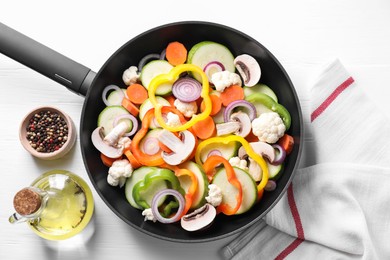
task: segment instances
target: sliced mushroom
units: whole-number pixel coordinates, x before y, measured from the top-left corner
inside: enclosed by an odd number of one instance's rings
[[[260,66],[256,60],[251,56],[247,54],[243,54],[238,56],[234,59],[234,64],[243,79],[245,87],[246,86],[247,86],[251,87],[255,85],[259,82],[261,75],[261,71]]]
[[[205,205],[200,208],[197,209],[191,213],[186,215],[181,218],[181,225],[185,230],[190,231],[196,231],[201,230],[209,226],[214,220],[216,216],[216,209],[210,204],[206,203]]]
[[[111,132],[104,137],[104,127],[97,127],[93,132],[91,136],[92,142],[96,149],[97,149],[103,154],[110,158],[116,158],[120,157],[123,153],[125,142],[117,143],[126,131],[128,126],[124,121],[110,131]]]
[[[268,161],[272,163],[275,159],[276,153],[275,154],[275,150],[270,144],[263,142],[259,141],[257,142],[250,142],[250,145],[255,152],[255,153],[259,154],[268,159]],[[238,156],[241,158],[246,158],[247,153],[246,152],[244,148],[245,147],[240,147],[239,151],[238,152]]]
[[[249,161],[248,172],[256,182],[261,181],[262,177],[262,170],[258,163],[251,158],[248,158]]]
[[[190,156],[193,151],[195,147],[195,138],[193,134],[187,130],[180,132],[180,138],[176,136],[171,132],[167,130],[162,130],[158,138],[159,141],[169,148],[173,152],[169,153],[162,151],[162,157],[165,162],[171,165],[178,165],[184,161]]]
[[[231,120],[235,121],[240,123],[240,127],[236,134],[237,135],[244,137],[246,137],[251,131],[251,121],[248,115],[249,114],[239,111],[237,112],[232,114],[230,117]]]
[[[230,121],[228,122],[217,124],[216,125],[217,136],[221,136],[223,135],[235,133],[239,131],[241,127],[241,126],[240,122],[236,121]]]

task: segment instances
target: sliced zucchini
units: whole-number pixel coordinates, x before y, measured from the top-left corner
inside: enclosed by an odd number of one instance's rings
[[[122,97],[117,91],[113,91],[108,95],[107,100],[111,106],[120,106],[122,102]],[[122,90],[124,95],[126,95],[126,89],[120,89]]]
[[[275,102],[278,102],[278,100],[277,96],[273,90],[265,84],[260,83],[258,84],[257,84],[252,87],[245,86],[243,87],[244,93],[245,98],[255,93],[263,93],[267,95],[272,98]]]
[[[141,80],[143,87],[144,85],[147,90],[149,86],[149,85],[153,78],[161,74],[165,74],[169,72],[173,67],[168,61],[164,60],[154,60],[149,62],[142,68],[142,70],[140,76],[140,80]],[[166,95],[172,92],[172,84],[170,83],[164,83],[157,87],[156,91],[156,95]]]
[[[234,56],[227,47],[219,43],[214,42],[210,41],[203,41],[194,45],[189,51],[188,56],[187,63],[196,65],[203,70],[207,64],[213,61],[217,61],[221,63],[227,71],[233,72],[235,71],[234,60]],[[195,73],[193,75],[197,80],[201,82],[201,76]]]
[[[271,164],[267,161],[268,170],[269,174],[269,179],[273,180],[277,180],[281,175],[283,171],[284,165],[283,163],[278,165],[273,165]]]
[[[206,199],[205,198],[208,194],[208,180],[206,175],[199,165],[191,161],[188,161],[181,165],[181,167],[189,170],[193,172],[195,175],[198,181],[198,186],[195,196],[194,194],[193,202],[191,206],[191,209],[196,209],[202,206],[206,203]],[[181,185],[183,189],[187,192],[191,184],[191,179],[190,181],[189,177],[185,176],[186,177],[179,177],[179,180]]]
[[[141,104],[140,108],[139,115],[140,120],[143,120],[143,118],[149,109],[150,109],[154,107],[150,100],[151,99],[147,99]],[[158,104],[160,104],[164,106],[171,106],[169,102],[164,98],[160,96],[156,96],[156,100]]]
[[[238,142],[230,142],[226,144],[220,143],[212,143],[208,145],[203,148],[200,154],[200,160],[204,163],[211,153],[212,154],[217,153],[215,154],[220,155],[224,158],[228,160],[233,157],[237,155],[239,144]]]
[[[133,197],[133,188],[139,181],[143,180],[146,175],[156,170],[158,168],[154,167],[143,166],[133,171],[132,176],[126,180],[125,189],[125,194],[126,198],[130,204],[132,206],[138,209],[142,209],[135,201]],[[153,187],[149,188],[147,192],[142,195],[145,196],[146,200],[150,206],[153,198],[153,195],[158,191],[168,188],[168,187],[165,181],[161,181],[163,182],[157,182],[153,183]]]
[[[240,207],[236,213],[236,215],[244,213],[248,211],[256,202],[258,193],[256,184],[252,177],[246,171],[241,169],[237,167],[233,167],[235,172],[236,176],[240,183],[242,188],[242,202]],[[223,168],[218,170],[213,179],[212,183],[218,186],[222,191],[222,203],[225,203],[229,205],[233,208],[235,207],[237,202],[236,198],[238,194],[238,190],[236,187],[229,183],[226,172],[227,171]]]
[[[104,135],[107,135],[113,128],[113,123],[115,119],[117,116],[130,114],[124,107],[120,106],[108,106],[102,110],[98,117],[98,121],[97,123],[98,127],[102,126],[104,129]],[[129,126],[127,131],[130,131],[133,125],[131,120],[123,119],[127,121]]]

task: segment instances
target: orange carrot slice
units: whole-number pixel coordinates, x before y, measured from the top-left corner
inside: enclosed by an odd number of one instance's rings
[[[127,98],[123,98],[121,105],[128,111],[133,115],[136,116],[138,116],[139,112],[139,108],[128,99]]]
[[[207,139],[215,135],[216,131],[216,127],[212,117],[210,115],[203,120],[198,122],[192,126],[192,129],[196,136],[201,139]]]
[[[210,113],[211,116],[215,115],[220,111],[222,106],[222,102],[220,98],[216,95],[209,95],[210,98],[212,103],[212,109]],[[204,102],[202,102],[200,108],[203,113],[204,110]]]
[[[222,102],[223,105],[226,106],[230,104],[231,102],[244,99],[244,91],[242,87],[238,85],[233,85],[229,87],[228,87],[221,93],[220,98]]]
[[[174,66],[179,65],[185,63],[185,62],[187,58],[187,50],[183,44],[179,42],[175,41],[176,42],[170,42],[167,47],[166,50],[166,57],[169,63]]]
[[[136,83],[127,87],[126,93],[128,98],[132,103],[140,105],[141,104],[148,98],[148,93],[145,87],[140,84]]]

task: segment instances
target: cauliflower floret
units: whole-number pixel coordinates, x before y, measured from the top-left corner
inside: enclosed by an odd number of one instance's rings
[[[241,159],[238,157],[233,157],[229,159],[229,163],[230,163],[232,167],[235,166],[243,170],[248,171],[247,161],[243,159]]]
[[[157,220],[154,215],[151,208],[146,208],[148,209],[143,210],[142,215],[145,216],[144,221],[148,221],[147,220],[151,221],[156,222]]]
[[[212,206],[216,207],[220,205],[222,201],[222,191],[218,186],[214,184],[209,184],[211,185],[208,185],[209,190],[208,192],[208,196],[205,198],[209,204],[210,203]]]
[[[138,71],[138,68],[135,66],[131,66],[123,72],[122,78],[125,84],[127,85],[131,85],[135,83],[139,80],[140,74],[136,71]]]
[[[186,117],[189,118],[193,115],[197,113],[198,107],[195,101],[191,102],[183,102],[178,99],[177,98],[174,102],[174,106]]]
[[[170,112],[168,112],[167,116],[167,120],[166,124],[169,126],[174,127],[180,126],[181,124],[179,116],[177,114]]]
[[[274,143],[278,141],[280,137],[284,135],[286,128],[281,118],[278,113],[274,112],[266,112],[268,113],[263,113],[252,121],[252,130],[253,134],[257,136],[261,142]]]
[[[127,159],[119,159],[121,160],[116,160],[109,169],[107,178],[107,182],[112,186],[118,186],[122,187],[124,185],[126,178],[130,177],[133,171],[133,169],[130,163]]]
[[[118,146],[123,147],[123,149],[125,149],[129,147],[131,143],[131,139],[128,137],[121,137],[118,141]]]
[[[224,91],[224,89],[232,85],[237,85],[241,86],[242,84],[241,78],[238,74],[225,70],[226,71],[217,72],[212,75],[211,81],[214,85],[217,91],[222,92]]]

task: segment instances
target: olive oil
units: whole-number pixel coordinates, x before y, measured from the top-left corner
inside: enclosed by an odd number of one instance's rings
[[[43,174],[32,183],[30,188],[36,191],[41,197],[41,204],[38,210],[32,214],[27,216],[21,216],[20,218],[25,220],[36,234],[48,240],[61,240],[73,237],[81,232],[89,223],[93,214],[94,207],[94,203],[91,191],[87,184],[78,176],[67,171],[55,170]],[[16,215],[17,222],[20,221]]]

